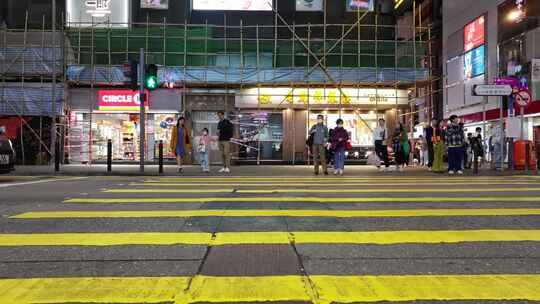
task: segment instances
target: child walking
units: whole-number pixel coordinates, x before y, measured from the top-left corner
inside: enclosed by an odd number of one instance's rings
[[[198,143],[197,150],[199,154],[200,164],[203,172],[210,172],[209,159],[209,155],[211,139],[209,134],[209,130],[205,127],[202,131],[202,133]]]

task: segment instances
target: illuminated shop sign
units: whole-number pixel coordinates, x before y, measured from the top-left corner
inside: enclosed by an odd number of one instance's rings
[[[296,3],[296,11],[323,11],[323,0],[297,0]]]
[[[136,111],[140,110],[140,96],[138,91],[128,90],[100,90],[98,93],[98,110],[107,111]],[[146,98],[145,104],[148,109],[149,105],[149,95],[148,91],[145,92]]]
[[[324,105],[330,106],[335,105],[386,105],[390,106],[395,105],[404,105],[408,104],[408,95],[406,90],[382,89],[359,89],[345,88],[341,90],[334,88],[311,88],[307,89],[295,88],[254,88],[250,89],[242,90],[236,95],[235,102],[237,107],[281,107],[286,108],[291,106]]]
[[[193,10],[222,11],[220,10],[227,11],[271,11],[272,7],[268,4],[272,1],[266,0],[192,0],[192,6]]]
[[[472,78],[481,75],[485,73],[485,46],[483,45],[464,54],[464,70],[466,78]]]
[[[127,27],[129,22],[130,0],[66,0],[66,9],[68,26],[74,27],[78,26],[87,27],[85,26],[109,27],[108,23],[115,27]]]
[[[168,9],[169,5],[169,0],[141,0],[141,8],[150,9],[159,9],[164,10]]]
[[[374,9],[374,0],[346,0],[347,6],[347,11],[373,11]]]

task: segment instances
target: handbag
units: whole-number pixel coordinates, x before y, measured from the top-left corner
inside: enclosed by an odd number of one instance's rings
[[[350,141],[347,141],[345,145],[345,149],[348,151],[352,151],[353,149],[352,145]]]
[[[206,145],[202,144],[199,144],[197,147],[197,152],[201,153],[205,153],[206,151]]]

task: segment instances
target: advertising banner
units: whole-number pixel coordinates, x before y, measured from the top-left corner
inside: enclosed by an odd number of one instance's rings
[[[296,3],[296,11],[323,11],[324,7],[323,6],[323,0],[297,0]]]
[[[485,43],[485,17],[481,16],[472,22],[468,24],[464,27],[464,52],[469,51]]]
[[[118,90],[99,90],[98,95],[98,110],[105,111],[136,111],[140,110],[140,100],[139,91],[135,91],[127,89],[120,89]],[[149,100],[149,92],[145,90],[146,100],[145,105],[148,109],[150,103]]]
[[[269,3],[273,3],[269,0],[207,0],[192,0],[192,10],[225,11],[271,11],[272,9]]]
[[[485,46],[483,45],[479,47],[468,52],[464,54],[464,69],[466,78],[472,78],[481,75],[485,73]]]

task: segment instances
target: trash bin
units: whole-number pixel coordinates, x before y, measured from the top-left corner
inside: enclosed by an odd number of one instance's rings
[[[531,141],[527,140],[517,140],[514,144],[514,166],[516,170],[524,170],[526,166],[526,148],[528,144],[529,154],[528,152],[529,161],[528,166],[529,164],[529,169],[534,169],[537,165],[536,148],[535,144]]]

